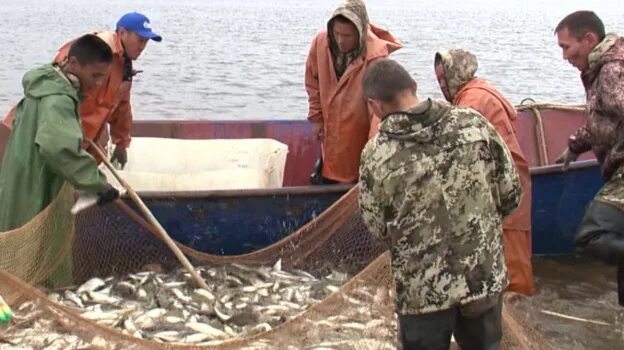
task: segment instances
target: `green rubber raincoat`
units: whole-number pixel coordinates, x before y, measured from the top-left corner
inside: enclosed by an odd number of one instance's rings
[[[12,129],[6,148],[0,172],[0,232],[11,230],[21,227],[49,205],[59,192],[65,181],[69,182],[75,189],[90,192],[100,192],[106,189],[106,177],[98,169],[94,158],[81,148],[82,134],[78,116],[80,101],[78,91],[60,71],[51,65],[45,65],[28,72],[23,79],[24,97],[18,105]],[[70,267],[71,261],[65,261],[65,268]],[[54,235],[60,240],[64,240],[64,235]],[[62,246],[62,242],[48,242],[52,244]]]

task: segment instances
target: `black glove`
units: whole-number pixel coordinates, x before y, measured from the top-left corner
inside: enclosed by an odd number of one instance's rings
[[[102,206],[115,200],[119,198],[120,197],[120,193],[116,188],[109,184],[107,184],[107,186],[105,190],[98,192],[99,199],[97,201],[98,206]]]
[[[323,185],[323,181],[322,172],[323,162],[322,157],[319,157],[314,166],[313,169],[312,173],[310,175],[310,184],[313,185]]]
[[[117,146],[116,146],[114,150],[113,154],[111,158],[111,162],[115,161],[115,160],[119,162],[122,170],[127,162],[127,150],[124,148]]]
[[[566,149],[555,161],[556,164],[563,164],[562,169],[564,171],[566,171],[569,167],[570,163],[577,160],[579,156],[579,154],[573,152],[568,148],[566,148]]]

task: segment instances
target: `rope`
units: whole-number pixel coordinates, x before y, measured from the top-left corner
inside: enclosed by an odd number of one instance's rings
[[[548,165],[549,163],[548,154],[546,144],[545,135],[545,131],[542,117],[539,109],[534,107],[530,109],[533,114],[536,118],[536,129],[537,127],[536,137],[538,137],[538,147],[540,152],[539,157],[540,155],[540,166]]]
[[[569,105],[558,103],[537,103],[531,98],[525,98],[519,104],[514,107],[519,111],[530,109],[553,109],[571,111],[586,111],[586,105]]]
[[[552,110],[575,111],[586,112],[586,105],[569,105],[557,103],[536,103],[534,99],[530,98],[525,98],[514,108],[518,111],[523,111],[527,110],[531,111],[536,120],[536,132],[539,161],[539,165],[542,166],[550,164],[545,137],[545,132],[543,120],[540,110],[550,109]]]

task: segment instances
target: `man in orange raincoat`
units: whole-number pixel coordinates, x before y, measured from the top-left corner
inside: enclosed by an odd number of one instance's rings
[[[328,22],[327,29],[318,33],[312,42],[306,64],[305,85],[309,102],[308,120],[312,122],[314,135],[321,143],[321,158],[311,178],[313,184],[354,183],[358,180],[358,172],[361,152],[368,139],[373,116],[362,95],[362,78],[367,67],[373,60],[386,57],[392,52],[403,46],[388,32],[370,24],[364,2],[360,0],[349,0],[338,6]]]
[[[159,43],[163,38],[152,31],[149,19],[143,14],[132,12],[122,16],[117,23],[115,32],[109,32],[105,31],[94,33],[111,47],[113,54],[113,61],[108,79],[99,87],[85,96],[80,105],[80,120],[85,142],[82,147],[89,149],[88,140],[96,141],[104,129],[105,123],[109,122],[111,139],[115,147],[111,161],[118,161],[123,167],[127,161],[127,152],[131,139],[132,111],[130,103],[130,93],[133,77],[137,72],[133,68],[133,63],[142,53],[150,39]],[[67,59],[69,49],[73,43],[73,39],[60,48],[54,62],[62,66]],[[11,128],[15,110],[14,106],[5,118],[4,123],[7,127]],[[98,162],[102,161],[95,152],[90,152]]]
[[[445,98],[454,105],[475,109],[487,119],[495,128],[510,150],[519,175],[523,193],[519,208],[503,220],[503,235],[505,258],[510,281],[507,290],[529,295],[535,291],[531,260],[532,251],[531,242],[531,182],[528,164],[520,148],[513,123],[517,116],[515,110],[501,93],[484,80],[475,76],[478,65],[477,59],[472,53],[459,49],[449,51],[436,53],[435,60],[435,72]]]

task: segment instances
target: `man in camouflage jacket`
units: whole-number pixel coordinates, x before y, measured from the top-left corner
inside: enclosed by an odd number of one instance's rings
[[[374,236],[387,244],[391,252],[391,266],[396,288],[396,310],[399,315],[400,337],[403,349],[448,349],[452,333],[463,349],[498,349],[501,337],[501,293],[507,284],[502,242],[502,218],[512,212],[520,202],[521,190],[518,176],[508,148],[492,126],[477,111],[451,106],[448,102],[429,99],[420,102],[416,96],[416,84],[402,66],[388,58],[372,63],[365,74],[363,81],[364,96],[375,113],[383,117],[378,134],[367,143],[362,154],[360,170],[360,204],[364,222]]]
[[[624,39],[612,33],[606,35],[602,21],[592,11],[577,11],[567,16],[557,25],[555,32],[564,58],[581,72],[581,77],[586,93],[586,101],[589,114],[587,124],[582,127],[569,138],[568,147],[557,162],[564,163],[564,169],[583,152],[593,150],[600,165],[603,178],[606,182],[589,206],[575,236],[575,245],[580,249],[606,262],[619,265],[618,272],[618,287],[620,304],[624,306],[624,117]]]

